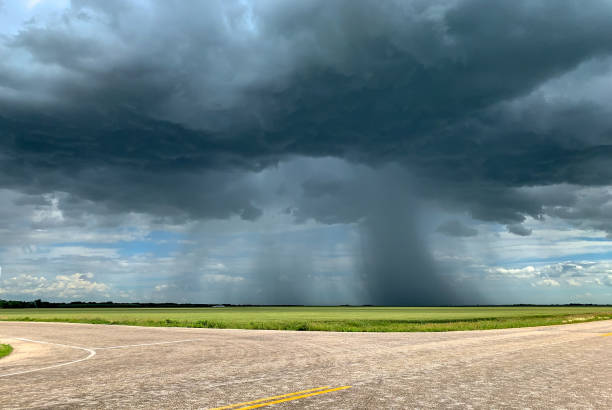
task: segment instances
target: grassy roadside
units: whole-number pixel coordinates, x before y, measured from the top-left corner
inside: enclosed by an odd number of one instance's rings
[[[149,308],[116,309],[112,308],[78,309],[38,309],[0,310],[0,320],[110,324],[164,327],[226,328],[311,331],[374,332],[394,332],[478,330],[554,325],[612,319],[612,307],[540,307],[424,308],[344,307],[233,307],[220,309],[202,308],[169,308],[165,309]]]
[[[0,344],[0,358],[1,358],[8,355],[12,352],[13,349],[12,346],[11,346],[7,344]]]

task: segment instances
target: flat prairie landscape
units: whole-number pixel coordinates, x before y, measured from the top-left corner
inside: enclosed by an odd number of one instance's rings
[[[112,324],[169,327],[221,328],[316,331],[373,332],[447,331],[496,329],[573,323],[612,319],[612,306],[468,307],[234,307],[212,308],[106,308],[6,309],[0,310],[0,321],[25,321]]]

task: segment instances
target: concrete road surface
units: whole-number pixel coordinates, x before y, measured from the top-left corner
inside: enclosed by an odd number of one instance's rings
[[[581,408],[612,409],[612,320],[561,326],[484,331],[437,333],[350,333],[158,328],[77,324],[0,322],[0,343],[10,343],[15,349],[11,355],[0,360],[0,408],[219,408],[256,408],[260,407],[321,409],[466,408]]]

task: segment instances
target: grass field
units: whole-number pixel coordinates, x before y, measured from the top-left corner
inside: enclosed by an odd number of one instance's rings
[[[13,349],[10,345],[4,344],[0,344],[0,358],[6,356],[11,353]]]
[[[492,329],[549,325],[608,319],[612,319],[612,307],[579,307],[349,307],[237,307],[215,308],[95,308],[73,309],[0,309],[0,321],[36,321],[154,326],[291,330],[348,331],[380,331],[384,332],[421,331],[442,331]]]

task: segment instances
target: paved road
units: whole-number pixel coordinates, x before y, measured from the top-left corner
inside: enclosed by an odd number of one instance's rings
[[[15,349],[11,355],[0,360],[0,408],[84,407],[89,408],[211,408],[246,402],[242,407],[257,406],[279,401],[274,408],[390,409],[395,408],[612,408],[612,334],[612,320],[563,326],[485,331],[438,333],[338,333],[132,327],[77,324],[0,322],[0,343],[10,343]]]

